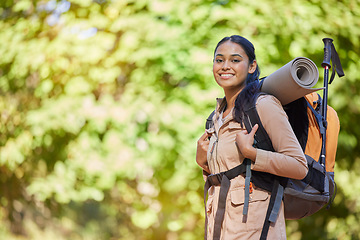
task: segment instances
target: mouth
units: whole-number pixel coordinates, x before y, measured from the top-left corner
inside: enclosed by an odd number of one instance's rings
[[[223,78],[227,79],[232,77],[236,74],[226,73],[221,73],[223,74],[219,74],[221,78]]]

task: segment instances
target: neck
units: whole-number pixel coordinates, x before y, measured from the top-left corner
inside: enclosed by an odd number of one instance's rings
[[[235,89],[237,90],[231,89],[224,90],[225,95],[227,103],[227,108],[228,110],[232,109],[235,105],[235,101],[238,95],[242,90],[244,88],[239,88],[241,89]]]

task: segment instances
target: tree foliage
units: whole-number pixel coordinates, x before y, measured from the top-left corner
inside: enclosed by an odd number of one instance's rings
[[[213,79],[211,71],[213,49],[223,36],[239,34],[248,38],[254,43],[262,75],[266,76],[296,57],[301,56],[310,57],[320,67],[323,56],[323,37],[333,38],[342,62],[346,76],[330,85],[329,102],[338,113],[341,124],[335,175],[339,191],[331,208],[299,221],[289,221],[287,227],[288,239],[360,239],[360,203],[358,198],[360,175],[359,145],[360,127],[355,123],[360,121],[359,71],[360,35],[360,0],[260,1],[196,0],[179,1],[117,0],[5,0],[0,3],[0,198],[0,238],[13,239],[200,239],[203,235],[204,212],[202,195],[203,183],[201,172],[195,162],[196,141],[204,130],[205,119],[214,107],[214,99],[223,95]]]

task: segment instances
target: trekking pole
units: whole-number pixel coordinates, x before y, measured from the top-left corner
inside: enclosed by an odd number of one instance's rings
[[[321,133],[322,137],[322,147],[320,159],[320,163],[321,165],[325,165],[326,150],[326,136],[327,120],[326,122],[327,116],[327,102],[328,98],[329,70],[331,67],[330,61],[331,59],[331,45],[333,41],[333,39],[329,38],[323,38],[324,46],[324,59],[321,65],[324,69],[324,80],[323,101],[321,114],[323,117],[323,123],[324,131]]]
[[[319,128],[322,136],[322,149],[320,159],[320,164],[325,165],[326,149],[326,139],[327,117],[327,113],[328,91],[328,84],[331,84],[335,77],[336,72],[339,77],[343,77],[345,75],[341,65],[340,59],[333,43],[333,39],[329,38],[323,38],[324,46],[324,59],[321,65],[324,69],[324,88],[323,97],[322,110],[321,114],[323,117],[323,126]],[[331,68],[330,59],[333,66],[332,74],[329,82],[329,69]]]

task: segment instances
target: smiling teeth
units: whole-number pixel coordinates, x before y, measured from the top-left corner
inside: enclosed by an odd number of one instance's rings
[[[222,77],[229,77],[233,76],[233,74],[221,74]]]

